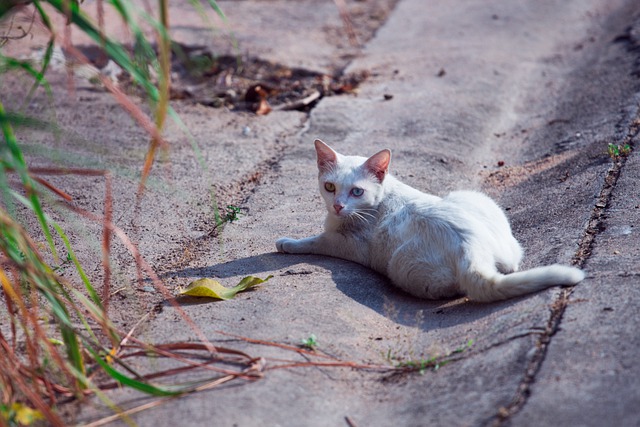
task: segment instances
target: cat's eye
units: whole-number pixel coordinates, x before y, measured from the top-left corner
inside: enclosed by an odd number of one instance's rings
[[[329,192],[335,192],[335,188],[336,189],[334,184],[330,182],[326,182],[324,186],[325,190]]]
[[[356,197],[359,197],[363,195],[364,191],[362,188],[355,187],[351,190],[351,194]]]

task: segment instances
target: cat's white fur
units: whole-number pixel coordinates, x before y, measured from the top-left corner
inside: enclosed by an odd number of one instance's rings
[[[486,195],[471,191],[455,191],[443,198],[423,193],[401,182],[388,173],[391,154],[389,150],[383,150],[369,158],[341,155],[319,140],[315,140],[319,171],[319,187],[328,211],[324,232],[317,236],[302,239],[280,238],[276,243],[278,252],[321,254],[353,261],[371,268],[387,276],[396,286],[417,297],[433,299],[445,298],[463,294],[476,301],[495,301],[534,292],[556,285],[573,285],[584,279],[584,273],[577,268],[555,264],[518,272],[523,252],[521,246],[513,236],[509,223],[502,209]]]

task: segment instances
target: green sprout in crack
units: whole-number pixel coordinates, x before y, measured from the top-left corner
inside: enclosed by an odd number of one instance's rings
[[[427,369],[431,369],[434,371],[436,371],[442,366],[450,361],[446,361],[438,362],[438,358],[434,357],[429,359],[411,360],[406,361],[398,362],[395,366],[399,368],[406,368],[410,370],[419,372],[420,375],[424,375]]]
[[[234,221],[239,219],[238,216],[242,214],[241,212],[241,208],[238,207],[233,205],[228,205],[227,207],[227,211],[225,215],[225,221],[230,223]]]
[[[58,265],[52,267],[52,271],[60,273],[63,272],[66,266],[72,263],[73,259],[70,253],[67,253],[67,255],[64,261]]]
[[[632,152],[632,148],[629,144],[619,145],[610,143],[608,145],[607,152],[609,156],[613,159],[623,156],[627,156]]]
[[[310,334],[308,338],[304,339],[301,340],[301,347],[311,350],[315,350],[318,344],[317,342],[317,338],[314,334]]]
[[[242,215],[241,208],[233,205],[228,205],[224,214],[225,215],[221,215],[214,201],[213,209],[214,211],[215,225],[210,233],[214,233],[216,229],[228,223],[234,222],[239,219],[239,215]]]
[[[400,360],[390,349],[387,353],[387,359],[397,368],[403,368],[412,371],[417,371],[421,376],[428,370],[436,371],[443,366],[454,361],[451,356],[462,353],[469,349],[473,345],[473,341],[471,338],[464,346],[457,348],[443,356],[436,356],[428,358],[413,359],[407,360]]]

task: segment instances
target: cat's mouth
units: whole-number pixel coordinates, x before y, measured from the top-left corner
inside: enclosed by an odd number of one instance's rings
[[[338,219],[345,222],[358,223],[363,224],[368,223],[370,219],[373,215],[366,212],[361,212],[354,210],[341,209],[338,213],[334,210],[330,211],[334,218]]]
[[[334,218],[343,219],[349,218],[351,216],[352,212],[345,208],[337,209],[334,207],[332,207],[327,209],[330,216],[333,216]]]

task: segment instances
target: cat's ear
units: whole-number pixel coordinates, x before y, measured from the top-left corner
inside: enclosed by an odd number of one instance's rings
[[[314,142],[317,154],[317,159],[318,167],[321,172],[326,172],[334,168],[337,161],[337,153],[321,140],[317,139]]]
[[[385,149],[372,156],[366,161],[364,165],[366,169],[376,177],[380,183],[382,183],[387,173],[391,158],[391,153],[389,149]]]

